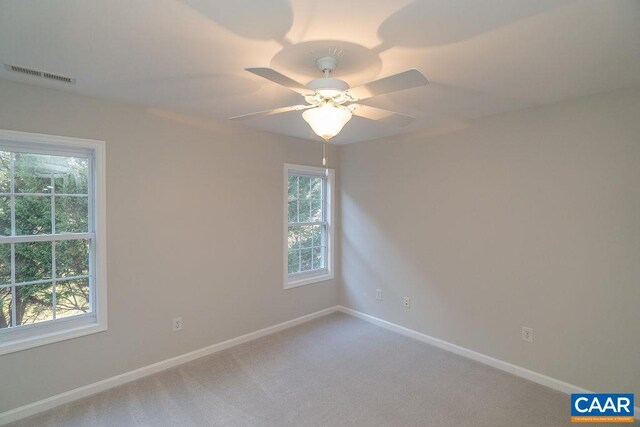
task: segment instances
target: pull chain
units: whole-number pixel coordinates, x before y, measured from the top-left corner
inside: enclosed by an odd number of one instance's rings
[[[327,165],[326,148],[326,140],[324,140],[323,143],[323,157],[322,164],[325,168]]]
[[[322,164],[324,168],[325,166],[325,173],[328,177],[328,172],[327,153],[327,140],[324,140],[323,143],[323,157]]]

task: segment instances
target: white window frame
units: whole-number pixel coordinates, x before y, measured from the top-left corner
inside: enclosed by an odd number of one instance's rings
[[[289,289],[324,281],[330,280],[334,278],[334,228],[335,211],[334,207],[335,181],[335,171],[332,169],[328,169],[320,167],[301,165],[287,163],[284,165],[283,220],[283,258],[284,288]],[[290,173],[296,173],[320,177],[326,177],[326,194],[325,196],[327,229],[326,242],[327,246],[326,261],[326,268],[300,273],[288,274],[288,229],[289,225],[288,220],[288,178]]]
[[[91,289],[93,302],[92,312],[67,318],[0,330],[0,355],[100,332],[107,330],[106,217],[106,175],[105,142],[101,141],[39,134],[0,129],[0,145],[6,149],[25,150],[46,153],[54,151],[62,153],[68,148],[70,156],[82,150],[89,154],[92,159],[92,187],[89,192],[89,214],[94,236],[93,257],[93,281]],[[0,243],[10,243],[16,238],[8,237],[0,237]],[[43,240],[37,236],[33,236],[34,240]]]

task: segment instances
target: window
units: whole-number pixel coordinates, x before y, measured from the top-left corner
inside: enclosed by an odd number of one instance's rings
[[[293,165],[286,164],[285,169],[285,234],[284,255],[285,263],[284,268],[286,277],[285,282],[285,289],[309,284],[333,278],[333,183],[334,171],[316,167]]]
[[[100,142],[0,130],[0,354],[6,353],[91,333],[106,329],[106,289],[104,227],[104,143]]]

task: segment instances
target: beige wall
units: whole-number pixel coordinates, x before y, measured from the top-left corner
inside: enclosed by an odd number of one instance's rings
[[[136,107],[0,80],[0,128],[32,132],[105,140],[107,148],[108,301],[109,331],[19,352],[0,357],[0,412],[84,385],[334,305],[337,299],[337,282],[331,281],[284,291],[282,280],[282,178],[284,162],[317,165],[321,159],[321,146],[316,143],[250,131],[229,126],[176,117],[170,118]],[[171,332],[171,318],[183,316],[184,330],[177,333]],[[329,159],[336,159],[336,152],[332,152]]]
[[[530,109],[480,120],[457,132],[431,137],[417,135],[360,143],[340,148],[342,250],[343,262],[340,302],[344,305],[468,348],[592,390],[640,393],[640,90],[601,95],[552,106]],[[534,327],[534,344],[520,341],[520,326]],[[412,307],[405,310],[400,301],[404,295],[411,297]],[[383,289],[383,301],[375,301],[375,288]]]

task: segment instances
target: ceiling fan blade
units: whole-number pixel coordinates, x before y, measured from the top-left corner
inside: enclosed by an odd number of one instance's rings
[[[258,67],[256,68],[246,68],[245,70],[257,75],[268,80],[292,90],[301,94],[309,94],[314,92],[306,87],[305,86],[294,80],[270,68],[262,67]]]
[[[392,124],[396,126],[406,126],[416,119],[415,118],[404,114],[360,104],[351,104],[349,107],[351,108],[354,115],[373,120],[380,121]]]
[[[236,116],[230,118],[230,120],[242,120],[252,118],[267,116],[283,113],[291,111],[298,111],[314,107],[313,105],[293,105],[295,106],[290,106],[267,110]]]
[[[423,86],[429,83],[426,77],[418,69],[412,69],[383,78],[348,90],[348,93],[353,97],[360,100],[397,91],[416,87]]]

